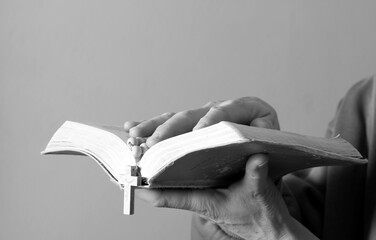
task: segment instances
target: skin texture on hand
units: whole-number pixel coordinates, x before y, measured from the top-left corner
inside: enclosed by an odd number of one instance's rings
[[[273,182],[268,177],[268,159],[267,155],[261,154],[257,154],[250,157],[246,165],[246,171],[244,177],[239,181],[226,188],[220,189],[192,189],[188,190],[176,189],[136,189],[136,196],[156,207],[161,207],[183,209],[191,211],[212,222],[211,229],[211,239],[305,239],[315,239],[313,235],[299,223],[294,221],[290,215],[284,202]]]
[[[136,196],[148,202],[154,206],[189,210],[208,220],[208,228],[210,232],[211,239],[315,239],[311,233],[291,217],[281,196],[274,184],[268,177],[268,157],[263,154],[257,154],[250,157],[247,162],[244,177],[226,188],[218,189],[136,189]],[[234,100],[210,102],[202,107],[177,113],[166,113],[141,122],[128,121],[124,124],[124,128],[133,137],[148,137],[147,142],[148,148],[167,138],[212,125],[221,121],[226,121],[258,127],[275,129],[279,129],[278,119],[275,110],[267,103],[257,98],[251,97],[245,97]]]
[[[234,100],[211,102],[199,108],[175,113],[166,113],[141,122],[129,121],[125,122],[124,129],[133,137],[148,137],[147,144],[150,147],[162,140],[181,134],[209,126],[222,121],[226,121],[258,127],[275,129],[279,129],[279,125],[277,115],[274,109],[268,104],[260,99],[252,97],[244,97]]]
[[[247,163],[246,169],[246,173],[243,179],[231,185],[226,189],[182,190],[147,190],[141,189],[136,191],[136,196],[158,207],[165,207],[189,210],[197,213],[201,216],[212,221],[219,226],[218,235],[228,236],[230,234],[245,239],[279,239],[286,234],[284,224],[287,220],[289,215],[287,209],[281,199],[277,198],[278,193],[272,182],[267,178],[267,156],[259,154],[251,157]]]

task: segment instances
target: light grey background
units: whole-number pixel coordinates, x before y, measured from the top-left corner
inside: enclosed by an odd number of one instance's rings
[[[50,156],[43,157],[39,154],[57,127],[65,120],[120,125],[127,119],[145,119],[167,111],[177,111],[202,105],[210,100],[227,99],[250,95],[261,97],[277,108],[282,129],[311,135],[322,136],[340,98],[354,82],[376,72],[376,1],[234,1],[172,0],[118,1],[80,0],[50,1],[2,0],[0,7],[0,239],[189,239],[190,225],[190,214],[182,211],[153,208],[137,200],[135,217],[122,216],[122,193],[91,159],[82,157]]]

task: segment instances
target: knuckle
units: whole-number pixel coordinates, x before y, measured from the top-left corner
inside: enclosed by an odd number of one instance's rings
[[[242,105],[246,105],[253,101],[253,98],[255,97],[247,96],[246,97],[242,97],[235,100],[238,104]]]
[[[221,105],[212,106],[210,109],[210,111],[214,111],[223,112],[224,114],[225,111],[223,107],[224,105],[221,104]]]
[[[155,142],[159,142],[162,138],[162,133],[160,132],[163,132],[163,125],[161,125],[158,127],[157,128],[150,138]]]
[[[227,100],[225,101],[224,101],[219,104],[217,105],[221,107],[232,105],[236,103],[236,100]]]
[[[205,107],[209,107],[217,105],[223,103],[221,102],[225,102],[222,100],[218,100],[214,101],[210,101],[203,106]]]
[[[147,124],[150,125],[159,125],[159,121],[155,118],[153,118],[149,120],[144,122],[144,124],[142,124],[142,126]]]
[[[221,120],[226,120],[230,119],[230,115],[224,106],[223,105],[221,106],[215,106],[211,107],[210,112],[215,112],[213,113],[221,115],[223,119]]]
[[[238,102],[243,105],[254,104],[258,104],[265,105],[266,103],[264,101],[257,97],[251,96],[247,96],[237,99]]]
[[[146,143],[148,147],[150,147],[159,142],[163,140],[163,131],[160,130],[161,126],[159,126],[150,137],[147,138]]]
[[[163,113],[161,116],[165,118],[170,118],[176,114],[173,112],[165,112],[167,113]]]
[[[216,104],[216,101],[210,101],[208,102],[203,106],[206,107],[212,106]]]
[[[176,117],[185,119],[190,120],[194,119],[193,118],[193,111],[189,110],[185,111],[183,111],[176,114]]]

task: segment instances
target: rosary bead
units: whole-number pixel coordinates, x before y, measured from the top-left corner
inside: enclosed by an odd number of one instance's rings
[[[131,151],[133,156],[136,158],[140,158],[142,155],[142,150],[140,146],[132,146],[132,147]]]

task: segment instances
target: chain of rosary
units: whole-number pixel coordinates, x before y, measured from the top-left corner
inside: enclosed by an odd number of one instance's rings
[[[128,148],[130,149],[133,156],[136,160],[138,162],[142,157],[145,152],[149,149],[146,143],[147,138],[137,137],[130,137],[129,139],[128,137],[127,144]]]

